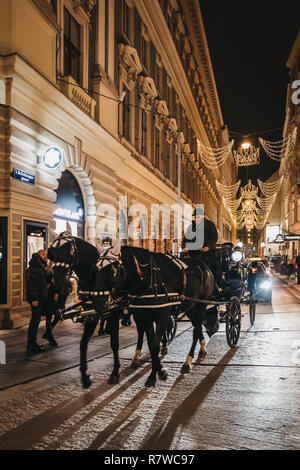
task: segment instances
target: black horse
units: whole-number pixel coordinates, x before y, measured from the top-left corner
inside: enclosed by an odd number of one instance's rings
[[[97,250],[93,245],[78,238],[69,236],[65,234],[61,234],[53,243],[48,250],[48,258],[53,261],[54,281],[55,289],[59,293],[71,271],[75,272],[79,280],[79,286],[80,301],[83,298],[92,302],[92,307],[97,313],[86,318],[84,322],[84,331],[80,343],[80,367],[82,384],[86,389],[92,384],[92,377],[87,374],[87,349],[89,341],[95,330],[110,294],[113,292],[116,282],[120,283],[117,275],[122,273],[118,268],[119,262],[109,262],[104,268],[101,264],[97,266],[99,259],[99,254]],[[118,383],[120,363],[119,358],[119,324],[120,310],[115,310],[107,316],[108,329],[110,336],[110,343],[114,357],[114,366],[108,382],[112,384]]]
[[[145,330],[152,361],[152,371],[146,382],[146,386],[155,386],[157,376],[164,381],[167,377],[167,373],[162,367],[159,356],[160,343],[169,320],[172,309],[175,305],[181,304],[181,310],[187,313],[194,327],[193,334],[193,342],[185,363],[182,368],[182,372],[189,373],[190,367],[198,340],[200,344],[199,360],[206,356],[206,344],[203,334],[202,325],[206,318],[205,312],[206,306],[193,301],[180,302],[180,296],[183,295],[191,299],[210,299],[215,287],[214,278],[211,272],[204,263],[199,262],[199,268],[189,268],[183,269],[182,264],[169,255],[160,253],[152,253],[144,249],[132,247],[121,247],[121,258],[126,274],[121,288],[132,295],[132,300],[129,305],[140,335]],[[156,323],[156,329],[153,328]]]
[[[159,357],[159,348],[162,337],[170,319],[170,314],[174,304],[170,299],[170,295],[178,298],[175,304],[179,304],[178,295],[183,294],[188,297],[196,299],[210,297],[214,289],[214,281],[212,273],[203,263],[196,273],[191,269],[183,269],[171,256],[159,253],[152,253],[144,249],[129,247],[121,247],[121,261],[113,260],[106,266],[102,268],[103,259],[97,264],[99,257],[97,250],[90,244],[80,239],[64,235],[59,237],[48,251],[48,258],[54,262],[54,277],[57,285],[62,285],[70,270],[74,270],[79,278],[79,290],[89,294],[97,314],[85,322],[83,334],[80,345],[80,368],[83,386],[88,388],[91,383],[91,378],[87,373],[87,347],[108,299],[108,294],[118,297],[131,296],[130,309],[133,313],[140,339],[145,331],[152,360],[152,371],[145,386],[155,386],[157,373],[161,379],[167,379],[167,373],[163,370]],[[183,302],[182,310],[188,313],[194,327],[192,346],[182,371],[189,372],[196,345],[200,341],[200,358],[206,355],[205,341],[202,331],[202,324],[205,319],[205,306],[194,302]],[[108,383],[113,384],[119,382],[119,372],[120,364],[118,352],[119,346],[119,320],[121,311],[117,308],[108,318],[111,345],[114,355],[114,367]],[[147,301],[152,297],[163,300],[157,304],[147,307]],[[141,300],[147,300],[142,306],[135,303]]]

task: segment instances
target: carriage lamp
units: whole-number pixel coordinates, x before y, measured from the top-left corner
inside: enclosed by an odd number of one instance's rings
[[[241,261],[241,260],[243,256],[241,252],[236,250],[232,253],[231,258],[233,262],[237,262]]]
[[[270,281],[264,281],[261,285],[260,287],[264,289],[270,289],[272,284]]]

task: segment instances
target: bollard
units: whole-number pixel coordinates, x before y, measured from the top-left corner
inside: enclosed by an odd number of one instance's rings
[[[0,364],[1,364],[5,365],[6,363],[6,347],[5,342],[1,340],[0,343]]]

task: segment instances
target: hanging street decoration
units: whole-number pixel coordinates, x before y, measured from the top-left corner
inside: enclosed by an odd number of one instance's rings
[[[233,152],[234,161],[238,167],[259,165],[260,161],[260,148],[247,143],[243,144],[238,150],[233,150],[234,139],[225,146],[220,148],[211,148],[199,143],[199,152],[201,160],[205,166],[211,169],[216,169],[224,164]],[[295,148],[297,137],[297,128],[295,127],[294,131],[289,134],[286,138],[276,142],[267,141],[259,137],[259,141],[266,154],[275,161],[279,161],[284,158],[288,158],[293,152]]]
[[[248,184],[241,188],[241,195],[243,199],[255,199],[257,196],[258,192],[258,188],[252,184],[251,179],[249,179]]]
[[[276,161],[279,161],[284,158],[288,158],[294,150],[296,142],[297,134],[297,128],[295,127],[294,131],[285,138],[281,140],[276,142],[272,142],[259,138],[259,141],[267,155],[272,159]]]
[[[281,188],[283,181],[284,177],[282,175],[282,177],[277,180],[277,181],[270,183],[265,183],[258,179],[258,181],[257,179],[261,191],[266,197],[270,197],[271,196],[275,193],[279,192]]]
[[[245,227],[248,231],[255,227],[259,230],[262,230],[266,223],[268,217],[276,200],[277,194],[280,190],[283,179],[281,178],[273,183],[264,183],[259,180],[259,185],[263,197],[258,197],[258,192],[259,188],[252,184],[251,179],[247,182],[249,183],[240,189],[241,196],[238,198],[235,197],[240,185],[240,180],[236,185],[226,186],[217,182],[217,187],[223,202],[225,208],[236,225],[237,229],[240,230]],[[243,208],[239,209],[240,205]]]
[[[204,146],[203,144],[199,143],[199,151],[201,160],[205,166],[211,169],[216,169],[224,164],[231,154],[234,143],[234,139],[224,147],[216,149]]]
[[[276,199],[278,193],[281,189],[284,178],[282,175],[277,181],[265,183],[258,179],[258,187],[254,185],[250,179],[244,187],[240,187],[241,180],[234,184],[227,186],[216,181],[216,185],[225,208],[239,231],[245,227],[248,231],[256,227],[257,230],[262,230],[266,224],[268,218]],[[201,159],[204,164],[211,169],[215,169],[224,164],[232,152],[237,167],[257,165],[260,163],[260,148],[252,145],[248,142],[243,143],[237,151],[233,150],[233,140],[226,146],[219,149],[212,149],[199,143],[199,150]],[[297,136],[297,127],[287,137],[277,142],[272,142],[259,138],[260,144],[268,156],[274,160],[279,161],[284,158],[288,158],[293,152],[295,148]],[[236,196],[240,188],[240,197]],[[261,196],[257,196],[260,188]]]
[[[257,148],[252,145],[249,144],[248,146],[241,146],[238,150],[233,152],[235,162],[237,166],[241,167],[248,166],[259,165],[260,161],[260,149],[259,147]]]
[[[236,184],[229,186],[224,185],[216,181],[216,185],[218,190],[220,194],[221,195],[228,199],[231,199],[236,196],[237,193],[241,183],[241,180],[239,180]]]

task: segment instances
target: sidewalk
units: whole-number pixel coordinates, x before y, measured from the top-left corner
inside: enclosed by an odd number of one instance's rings
[[[272,270],[272,275],[283,282],[284,283],[291,286],[295,286],[296,288],[298,285],[300,289],[300,285],[297,284],[297,280],[295,279],[291,280],[287,279],[287,277],[286,275],[282,275],[273,271]]]
[[[29,381],[75,367],[79,367],[80,352],[79,350],[81,337],[83,332],[83,328],[82,324],[73,324],[71,320],[66,320],[57,324],[53,332],[59,347],[57,348],[49,346],[48,341],[41,338],[45,330],[45,322],[43,319],[40,324],[38,336],[38,343],[45,346],[46,352],[28,356],[26,354],[26,347],[28,326],[13,330],[0,330],[0,341],[5,342],[6,354],[6,364],[0,364],[0,390],[28,382]],[[111,354],[110,341],[109,335],[98,337],[99,323],[95,332],[89,343],[88,352],[88,361]],[[135,344],[137,340],[137,333],[134,322],[131,326],[127,327],[120,326],[120,349]],[[80,380],[80,375],[78,370],[78,380]],[[113,366],[113,359],[110,365]]]

